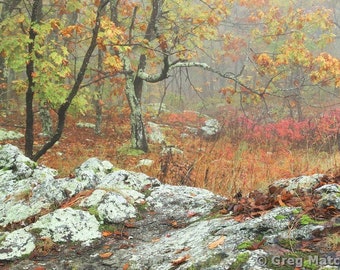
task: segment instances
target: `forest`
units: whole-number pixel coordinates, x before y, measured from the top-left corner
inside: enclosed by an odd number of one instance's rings
[[[261,188],[278,179],[308,174],[320,173],[340,175],[340,19],[340,2],[336,0],[285,1],[271,0],[194,0],[190,1],[174,0],[1,0],[0,5],[0,129],[6,131],[16,131],[23,135],[18,139],[2,139],[1,144],[10,143],[16,145],[31,159],[58,170],[61,176],[69,176],[74,169],[91,156],[110,161],[119,168],[143,172],[166,183],[203,187],[225,196]],[[221,128],[214,138],[206,139],[196,131],[209,119],[216,119]],[[151,140],[152,127],[150,123],[160,127],[164,139],[157,141]],[[150,165],[138,165],[141,160],[150,160]]]

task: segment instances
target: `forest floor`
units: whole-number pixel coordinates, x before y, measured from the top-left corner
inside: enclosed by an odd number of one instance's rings
[[[162,145],[149,143],[150,151],[142,154],[129,151],[130,129],[128,111],[116,112],[106,111],[103,119],[101,135],[96,135],[92,128],[77,127],[78,122],[95,123],[94,116],[68,116],[61,140],[43,156],[39,159],[38,163],[58,170],[60,177],[66,177],[72,174],[75,168],[91,157],[96,157],[102,160],[108,160],[117,167],[128,170],[138,171],[157,178],[166,183],[195,186],[205,188],[224,196],[232,196],[241,190],[245,194],[252,190],[265,188],[275,180],[317,173],[333,176],[340,174],[340,151],[329,151],[313,148],[293,148],[281,143],[269,144],[247,142],[236,136],[230,136],[233,132],[232,128],[224,127],[224,131],[216,141],[207,141],[198,136],[192,134],[188,137],[180,136],[186,131],[186,126],[197,127],[202,123],[202,119],[198,118],[192,119],[181,117],[181,122],[177,122],[173,114],[164,114],[156,118],[149,114],[145,115],[145,120],[171,126],[166,131],[167,142],[183,150],[183,154],[161,156]],[[25,129],[25,118],[23,114],[12,114],[5,116],[0,116],[0,127],[9,130],[13,130],[24,133]],[[38,135],[41,129],[40,122],[36,120],[35,127],[36,133],[34,146],[36,151],[47,139]],[[2,141],[1,144],[10,143],[15,145],[24,151],[24,138],[17,140]],[[150,166],[136,166],[141,159],[150,159],[155,162]]]

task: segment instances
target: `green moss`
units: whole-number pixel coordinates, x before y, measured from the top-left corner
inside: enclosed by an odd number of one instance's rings
[[[117,153],[118,151],[118,154],[122,155],[135,156],[139,156],[143,154],[145,154],[145,152],[141,150],[132,148],[131,147],[129,144],[124,144],[124,145],[119,148],[118,147]]]
[[[296,215],[300,213],[301,211],[301,209],[295,209],[291,212]]]
[[[117,226],[112,224],[101,224],[99,227],[99,229],[101,232],[105,231],[110,232],[114,232],[118,230]]]
[[[145,202],[146,203],[142,203],[136,204],[136,208],[138,211],[139,212],[147,212],[149,209],[149,205]]]
[[[42,228],[33,228],[29,230],[32,234],[39,235],[40,235],[41,231],[42,233]]]
[[[316,270],[320,268],[319,266],[313,263],[308,260],[304,260],[303,264],[304,268],[305,269]]]
[[[278,220],[282,220],[287,219],[287,217],[283,215],[280,214],[280,215],[275,216],[275,219]]]
[[[325,222],[321,221],[318,221],[314,219],[313,219],[309,216],[305,214],[301,216],[300,219],[300,224],[302,225],[317,224],[321,224]]]
[[[239,250],[243,249],[247,249],[251,247],[252,246],[254,242],[249,240],[248,240],[244,242],[243,242],[237,246],[238,251]]]
[[[294,239],[288,238],[280,238],[278,241],[279,245],[285,248],[293,250],[296,246],[298,243],[298,241]]]
[[[245,264],[248,260],[250,256],[250,254],[246,252],[242,252],[244,253],[239,253],[237,256],[236,261],[231,265],[229,269],[231,270],[235,270],[242,269],[243,264]]]
[[[225,254],[214,254],[213,256],[209,257],[206,261],[198,263],[195,264],[187,268],[187,270],[193,270],[206,269],[212,266],[218,265],[226,256]]]
[[[98,220],[100,220],[99,214],[98,211],[97,206],[92,206],[87,209],[87,210],[91,215],[96,216],[94,217]]]

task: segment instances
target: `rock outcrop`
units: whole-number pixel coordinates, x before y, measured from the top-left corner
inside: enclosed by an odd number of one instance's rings
[[[163,184],[158,180],[141,173],[127,171],[116,168],[109,162],[91,158],[78,167],[70,178],[58,178],[55,170],[40,165],[27,158],[13,145],[0,146],[0,268],[9,269],[72,269],[258,269],[292,269],[296,268],[315,269],[338,269],[340,264],[339,257],[340,197],[339,178],[332,178],[321,175],[306,176],[277,181],[265,192],[254,192],[248,196],[229,199],[214,194],[208,190],[185,186],[174,186]]]

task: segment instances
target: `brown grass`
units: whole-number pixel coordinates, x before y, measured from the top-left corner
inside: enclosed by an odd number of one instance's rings
[[[312,149],[292,149],[276,146],[274,151],[270,145],[263,146],[230,139],[227,135],[222,135],[217,141],[206,141],[198,136],[192,135],[184,139],[180,136],[185,130],[183,125],[174,125],[166,131],[168,142],[183,150],[183,154],[169,154],[165,156],[160,155],[161,145],[150,144],[151,152],[137,156],[126,155],[117,150],[129,142],[129,123],[127,115],[119,114],[112,112],[110,117],[104,118],[102,135],[96,135],[92,129],[86,128],[80,128],[76,126],[76,121],[89,122],[94,122],[93,117],[68,117],[65,131],[61,140],[38,161],[42,164],[57,169],[60,177],[68,176],[78,166],[90,157],[97,157],[103,160],[108,160],[118,167],[129,170],[140,171],[155,177],[166,183],[196,186],[206,188],[216,193],[227,196],[232,196],[240,190],[245,194],[251,190],[263,188],[277,179],[293,177],[305,174],[324,173],[330,175],[340,173],[340,151],[332,153],[319,151]],[[24,132],[23,128],[24,119],[22,115],[14,115],[0,120],[4,123],[3,128]],[[152,159],[156,162],[150,167],[136,167],[139,160],[144,158]],[[24,149],[24,139],[17,141],[7,141]],[[37,136],[36,148],[43,143],[44,138]],[[167,117],[156,120],[165,123]],[[39,130],[39,123],[36,123],[36,129]]]

